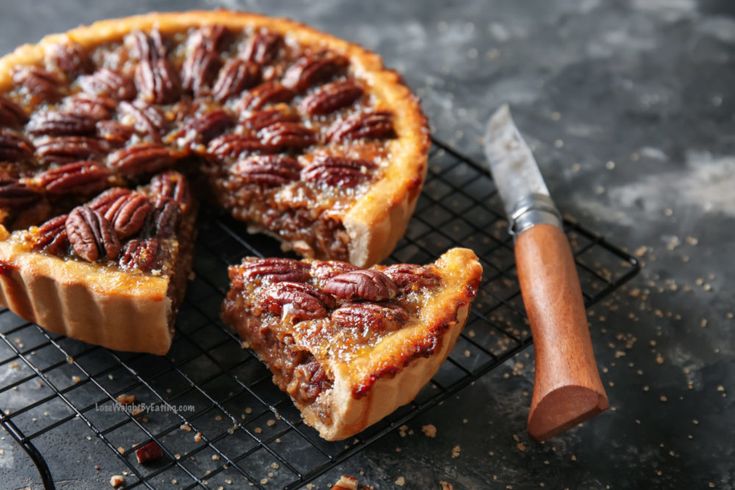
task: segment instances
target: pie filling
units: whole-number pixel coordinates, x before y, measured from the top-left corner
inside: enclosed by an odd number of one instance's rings
[[[342,223],[348,210],[382,176],[392,156],[392,142],[396,137],[392,115],[344,55],[323,47],[303,46],[290,37],[262,28],[237,29],[211,25],[169,33],[135,31],[118,41],[87,47],[72,43],[55,45],[48,49],[42,66],[19,66],[13,74],[13,86],[0,95],[0,223],[12,230],[40,224],[62,209],[109,187],[135,185],[143,177],[175,167],[193,166],[202,173],[212,195],[231,215],[281,239],[285,245],[303,256],[347,260],[349,239]]]
[[[371,350],[382,341],[396,332],[418,322],[421,309],[441,284],[441,279],[434,265],[423,266],[403,264],[362,269],[344,262],[274,258],[265,259],[245,258],[242,263],[229,269],[231,288],[224,303],[223,314],[225,321],[236,329],[245,342],[271,370],[275,383],[290,395],[298,407],[313,406],[322,421],[328,422],[330,415],[327,396],[333,385],[335,377],[330,368],[335,363],[346,363]],[[355,398],[365,394],[355,392]]]

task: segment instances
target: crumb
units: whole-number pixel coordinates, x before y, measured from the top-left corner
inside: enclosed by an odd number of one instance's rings
[[[634,251],[634,255],[637,257],[641,258],[642,257],[647,253],[648,249],[649,248],[645,246],[641,246]]]
[[[219,454],[212,454],[211,459],[213,461],[219,461],[221,458]]]
[[[435,438],[437,434],[437,428],[432,424],[425,424],[427,425],[423,425],[421,429],[425,436],[431,438]]]
[[[358,490],[358,479],[350,475],[341,475],[339,479],[331,488],[331,490]],[[316,488],[312,486],[311,488]]]
[[[401,487],[405,485],[406,484],[406,480],[404,476],[398,476],[394,482],[396,485]]]
[[[124,405],[130,405],[135,403],[137,399],[135,394],[121,394],[116,397],[116,400],[119,404]]]
[[[117,449],[118,453],[120,454],[124,454],[125,452],[125,448],[121,446],[120,445]]]
[[[81,379],[80,376],[77,375],[73,375],[71,378],[72,382],[75,384],[76,384],[80,383]]]
[[[269,419],[266,421],[266,425],[269,427],[273,427],[276,423],[277,422],[273,419]]]
[[[202,434],[201,432],[197,432],[194,436],[194,442],[199,443],[202,441]]]
[[[659,353],[657,353],[655,361],[656,361],[656,363],[660,365],[664,363],[664,357]]]
[[[450,483],[446,481],[441,480],[439,483],[441,490],[453,490],[453,485]]]
[[[461,449],[460,445],[456,445],[452,448],[451,453],[451,455],[452,459],[455,459],[459,457],[461,453]]]
[[[408,435],[409,428],[408,426],[404,424],[399,427],[399,434],[401,438],[406,437],[407,433]]]
[[[184,431],[185,432],[190,432],[192,431],[192,427],[187,423],[185,423],[180,426],[180,430]]]
[[[117,488],[124,484],[124,479],[122,475],[113,475],[110,479],[110,484],[113,488]]]

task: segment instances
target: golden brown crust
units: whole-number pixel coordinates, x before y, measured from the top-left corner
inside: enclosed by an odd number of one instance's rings
[[[250,13],[216,10],[148,14],[118,19],[104,20],[73,29],[65,33],[46,36],[38,44],[21,46],[12,53],[0,59],[0,90],[8,87],[12,80],[12,71],[16,66],[41,63],[46,49],[53,45],[72,41],[89,47],[120,39],[130,32],[138,29],[147,30],[156,27],[163,32],[175,32],[189,27],[216,23],[231,27],[262,26],[290,37],[305,45],[320,45],[348,56],[351,60],[357,75],[367,83],[378,100],[378,107],[388,108],[394,113],[394,125],[397,136],[390,144],[391,160],[382,179],[371,186],[370,190],[355,202],[344,218],[343,224],[350,238],[349,261],[360,266],[368,266],[381,261],[389,255],[404,232],[413,211],[426,174],[429,140],[427,123],[416,98],[406,86],[397,73],[384,67],[378,55],[363,48],[289,19],[269,17]]]
[[[475,295],[482,276],[482,267],[473,251],[466,249],[456,248],[448,251],[437,260],[436,265],[442,280],[442,288],[422,310],[419,321],[396,332],[382,341],[372,350],[347,363],[336,361],[331,362],[329,367],[334,376],[334,387],[321,395],[314,404],[300,407],[306,422],[319,430],[321,437],[327,440],[340,440],[358,433],[415,398],[419,391],[434,375],[453,347],[466,321],[470,303]],[[320,411],[328,413],[332,416],[326,421],[319,416]]]
[[[0,302],[24,319],[43,325],[47,330],[115,350],[164,354],[169,350],[172,338],[169,322],[172,308],[171,301],[167,294],[170,278],[134,274],[99,267],[93,264],[69,260],[27,251],[13,240],[0,241]]]

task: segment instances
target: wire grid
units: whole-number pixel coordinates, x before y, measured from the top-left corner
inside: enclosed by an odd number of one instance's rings
[[[165,357],[115,352],[51,334],[5,310],[0,313],[0,368],[9,374],[0,379],[0,423],[33,459],[47,489],[55,486],[45,458],[55,458],[53,453],[41,454],[34,443],[42,436],[61,430],[73,449],[75,437],[80,439],[79,420],[112,451],[127,470],[126,488],[160,488],[176,479],[181,488],[214,487],[224,484],[298,488],[360,451],[412,417],[442,401],[528,346],[532,342],[516,278],[512,242],[499,198],[486,169],[434,139],[425,188],[408,231],[389,261],[428,263],[453,245],[475,249],[485,268],[483,281],[464,332],[446,363],[414,401],[351,440],[328,444],[303,422],[288,398],[273,385],[268,371],[219,320],[220,304],[227,288],[226,266],[240,261],[244,255],[280,255],[276,242],[264,236],[246,234],[243,225],[221,215],[202,217],[194,265],[196,279],[190,284],[177,321],[177,333],[170,353]],[[587,306],[593,304],[634,276],[640,268],[635,258],[569,220],[565,224],[572,245]],[[133,445],[154,439],[163,449],[165,458],[147,467],[136,463]],[[138,415],[113,410],[116,395],[133,393],[139,401],[162,409]],[[194,433],[201,433],[201,441],[194,441]],[[186,423],[192,432],[181,428]]]

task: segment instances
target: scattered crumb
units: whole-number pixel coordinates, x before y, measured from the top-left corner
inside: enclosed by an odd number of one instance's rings
[[[396,485],[401,487],[405,485],[406,484],[406,480],[404,476],[398,476],[394,482]]]
[[[212,454],[211,458],[213,462],[214,461],[219,461],[221,458],[219,454]]]
[[[341,475],[339,479],[331,488],[331,490],[358,490],[358,479],[350,475]],[[311,488],[315,488],[313,485]]]
[[[649,248],[645,246],[641,246],[634,251],[634,255],[637,257],[641,258],[642,257],[647,253],[648,249]]]
[[[116,397],[116,400],[119,404],[124,405],[130,405],[135,403],[137,399],[135,394],[121,394]]]
[[[461,449],[460,445],[456,445],[452,448],[451,453],[451,455],[452,459],[455,459],[459,457],[461,453]]]
[[[269,427],[273,427],[276,423],[277,422],[273,419],[269,419],[266,421],[266,425]]]
[[[432,424],[425,424],[427,425],[423,425],[421,429],[425,436],[431,438],[435,438],[437,434],[437,427]]]
[[[441,480],[440,482],[439,480],[440,489],[443,490],[453,490],[453,485],[450,483],[446,481]]]
[[[122,475],[113,475],[110,479],[110,484],[113,488],[117,488],[124,484],[125,481]]]
[[[408,426],[404,424],[399,427],[399,433],[400,437],[406,437],[407,433],[408,435],[409,428]]]
[[[121,446],[120,445],[117,449],[118,453],[120,454],[124,454],[125,452],[125,448]]]
[[[81,379],[80,376],[76,375],[73,375],[71,378],[73,383],[76,384],[80,383]]]
[[[194,436],[194,442],[199,443],[202,441],[202,436],[203,436],[201,432],[197,432]]]
[[[185,432],[190,432],[192,431],[192,427],[187,423],[185,423],[180,426],[180,430],[184,431]]]
[[[656,358],[656,363],[660,365],[664,363],[664,357],[659,353],[657,353]]]

